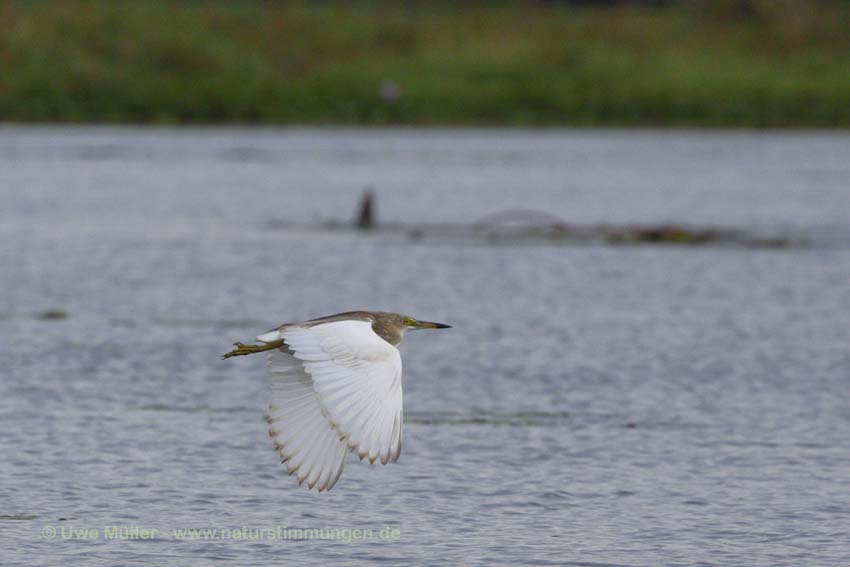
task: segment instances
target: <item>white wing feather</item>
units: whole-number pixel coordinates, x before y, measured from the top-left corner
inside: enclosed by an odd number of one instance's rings
[[[305,371],[300,361],[282,349],[269,352],[268,367],[271,379],[272,398],[269,410],[269,433],[289,473],[297,475],[299,483],[306,482],[311,490],[315,485],[320,492],[332,488],[343,470],[345,456],[349,451],[347,444],[340,440],[340,436],[325,415],[323,408],[314,389],[313,380]]]
[[[363,321],[338,321],[305,328],[295,326],[282,328],[279,333],[312,379],[312,388],[315,392],[327,418],[343,441],[358,453],[361,459],[368,457],[373,464],[378,459],[384,464],[398,459],[401,451],[403,411],[401,378],[402,366],[399,351],[372,331],[371,323]]]

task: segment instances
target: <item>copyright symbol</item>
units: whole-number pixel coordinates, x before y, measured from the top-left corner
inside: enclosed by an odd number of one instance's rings
[[[55,527],[49,525],[42,528],[42,537],[48,539],[53,539],[56,535],[57,531]]]

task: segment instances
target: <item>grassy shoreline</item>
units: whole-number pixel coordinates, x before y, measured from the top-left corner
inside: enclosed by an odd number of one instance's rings
[[[565,126],[798,127],[850,127],[850,7],[834,4],[767,9],[743,19],[716,10],[623,8],[598,10],[536,4],[473,4],[460,11],[447,4],[363,2],[331,3],[272,3],[259,0],[143,3],[102,0],[73,0],[51,3],[0,0],[0,122],[211,124]]]

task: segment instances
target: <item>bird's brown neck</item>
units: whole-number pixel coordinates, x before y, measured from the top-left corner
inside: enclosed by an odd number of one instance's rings
[[[372,328],[375,333],[393,346],[397,346],[402,340],[402,333],[398,330],[397,326],[391,324],[383,321],[379,318],[378,318],[372,322]]]

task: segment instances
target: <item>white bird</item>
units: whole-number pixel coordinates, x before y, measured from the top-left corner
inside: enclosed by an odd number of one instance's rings
[[[401,452],[403,416],[402,391],[402,361],[397,347],[407,330],[445,328],[450,325],[417,320],[401,314],[381,312],[353,311],[298,323],[288,323],[257,337],[260,345],[235,344],[236,348],[221,358],[226,358],[268,351],[268,369],[271,377],[272,395],[268,416],[269,434],[290,475],[296,474],[299,484],[306,483],[307,489],[330,490],[340,477],[348,451],[356,451],[360,459],[384,464],[397,461]]]

